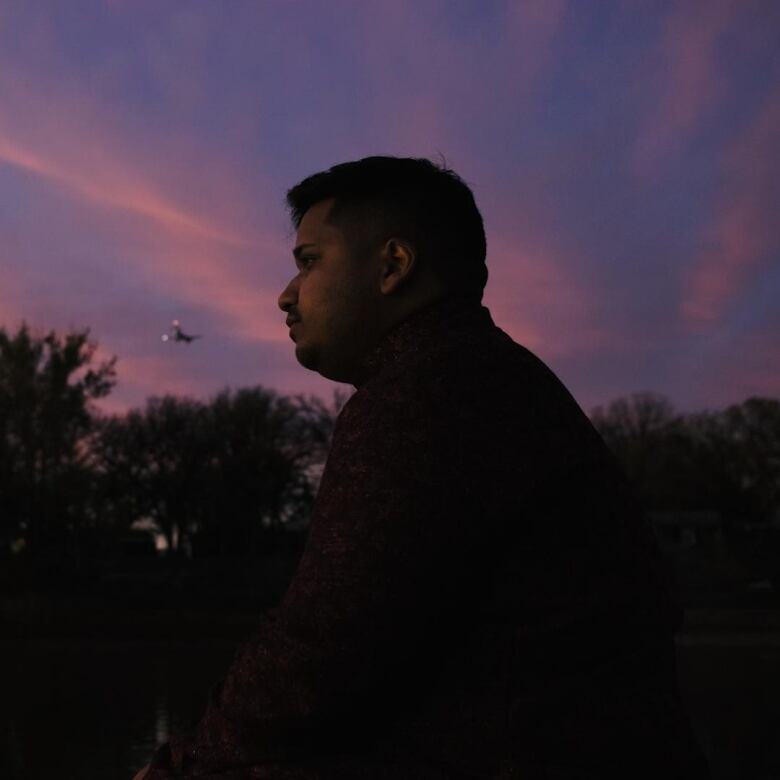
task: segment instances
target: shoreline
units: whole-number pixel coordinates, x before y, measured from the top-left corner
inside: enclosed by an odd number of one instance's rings
[[[178,606],[118,605],[99,600],[46,599],[20,600],[0,597],[0,640],[77,638],[81,639],[152,640],[203,639],[207,638],[237,640],[247,639],[256,628],[261,616],[275,604],[253,605],[238,603],[229,611],[223,607],[182,605]],[[746,645],[751,644],[780,645],[780,609],[761,607],[698,607],[685,609],[683,623],[675,638],[677,645],[720,644]]]

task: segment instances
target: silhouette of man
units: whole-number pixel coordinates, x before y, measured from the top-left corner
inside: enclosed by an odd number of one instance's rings
[[[374,157],[338,166],[305,179],[287,194],[297,235],[294,252],[298,272],[279,296],[300,365],[357,389],[339,415],[300,565],[280,605],[263,616],[255,636],[241,647],[225,677],[212,691],[206,711],[191,736],[175,737],[158,751],[145,778],[461,778],[708,777],[707,766],[679,700],[673,637],[683,617],[643,514],[611,453],[570,394],[542,361],[497,327],[481,301],[486,279],[484,225],[469,188],[454,172],[425,160]]]

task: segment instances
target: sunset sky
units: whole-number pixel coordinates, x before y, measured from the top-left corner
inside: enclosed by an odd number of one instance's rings
[[[471,186],[486,226],[489,276],[484,301],[497,325],[548,363],[586,411],[637,391],[665,394],[680,412],[717,409],[755,395],[780,398],[780,4],[775,0],[702,0],[614,2],[567,0],[256,0],[147,2],[143,0],[0,0],[0,326],[15,332],[23,319],[37,332],[89,327],[103,358],[118,355],[118,384],[101,409],[118,413],[167,393],[206,399],[219,390],[260,384],[284,394],[314,394],[329,402],[339,385],[299,366],[276,299],[295,271],[291,251],[294,239],[284,201],[286,191],[304,177],[338,163],[377,154],[438,159],[438,153]],[[160,339],[174,318],[204,338],[189,345],[165,343]]]

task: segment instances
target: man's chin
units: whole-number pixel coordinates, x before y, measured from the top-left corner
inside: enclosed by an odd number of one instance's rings
[[[303,367],[319,374],[324,378],[332,381],[344,383],[349,383],[351,375],[350,372],[344,369],[328,365],[321,360],[321,356],[315,351],[297,343],[295,352],[298,363]]]
[[[310,370],[317,370],[316,368],[317,360],[311,349],[300,343],[296,343],[295,350],[295,356],[300,365]]]
[[[298,363],[303,367],[307,369],[321,374],[327,378],[329,378],[323,371],[319,354],[313,349],[302,344],[296,344],[295,353]]]

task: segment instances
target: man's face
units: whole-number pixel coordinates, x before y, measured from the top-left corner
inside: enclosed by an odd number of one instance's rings
[[[279,297],[278,304],[291,320],[299,320],[291,326],[290,335],[295,343],[296,358],[300,364],[334,381],[353,382],[355,367],[375,342],[380,332],[380,271],[378,263],[369,258],[352,257],[340,231],[324,222],[333,201],[329,199],[313,205],[304,215],[297,232],[295,249],[297,273]]]

